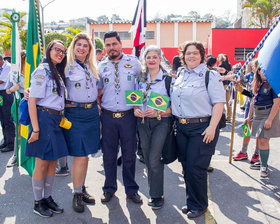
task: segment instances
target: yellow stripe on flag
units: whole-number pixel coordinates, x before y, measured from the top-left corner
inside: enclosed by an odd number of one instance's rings
[[[28,139],[28,126],[22,125],[21,126],[21,137],[26,138],[24,139]]]
[[[33,45],[33,49],[34,61],[34,68],[37,68],[37,63],[36,63],[38,52],[39,47],[38,44],[39,44],[37,41],[37,43]]]

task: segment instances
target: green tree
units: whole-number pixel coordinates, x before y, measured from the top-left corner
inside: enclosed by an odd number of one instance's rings
[[[47,46],[52,40],[57,39],[58,39],[64,42],[64,43],[67,47],[66,42],[67,44],[67,38],[66,34],[63,34],[54,32],[52,33],[45,34],[45,45]]]
[[[68,27],[68,30],[67,28],[66,33],[67,38],[66,45],[67,49],[70,45],[74,36],[75,36],[82,31],[81,30],[81,29],[76,28],[76,29],[72,27]]]
[[[104,48],[104,44],[102,40],[98,37],[93,38],[95,39],[95,43],[96,49],[100,49],[103,50]]]
[[[268,28],[272,26],[276,17],[280,16],[280,0],[243,0],[242,4],[242,8],[249,8],[251,12],[251,15],[250,22],[248,25],[249,27],[254,26],[262,28]]]
[[[0,46],[4,51],[8,51],[11,47],[11,40],[12,24],[11,17],[10,19],[11,14],[9,13],[3,13],[2,15],[3,21],[0,21],[0,28],[1,26],[0,33]],[[20,33],[26,23],[22,18],[27,14],[24,12],[19,12],[20,16],[20,21],[18,22],[18,26]],[[25,49],[24,46],[25,45],[22,45],[22,49]],[[25,40],[27,38],[26,34],[25,36]]]
[[[109,23],[110,22],[109,18],[105,15],[102,15],[98,17],[97,18],[98,23]]]

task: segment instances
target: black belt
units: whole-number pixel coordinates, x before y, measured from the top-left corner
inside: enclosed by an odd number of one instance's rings
[[[38,106],[37,104],[37,109],[41,110],[42,111],[46,112],[50,114],[59,115],[64,115],[64,110],[60,111],[59,111],[52,109],[41,106]]]
[[[119,112],[114,112],[104,109],[102,109],[102,113],[104,113],[113,117],[114,118],[120,118],[124,117],[124,116],[129,114],[133,112],[134,111],[133,109],[125,111]]]
[[[98,102],[96,101],[89,103],[81,103],[70,101],[66,101],[66,103],[65,107],[79,107],[87,109],[90,109]]]
[[[194,118],[182,118],[176,117],[176,118],[180,124],[184,124],[195,123],[199,123],[206,122],[210,121],[211,117]]]
[[[269,105],[265,106],[256,106],[254,107],[256,111],[257,110],[264,110],[272,108],[273,105]]]

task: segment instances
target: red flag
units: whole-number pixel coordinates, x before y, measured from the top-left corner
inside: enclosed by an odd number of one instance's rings
[[[135,55],[135,56],[139,57],[143,51],[144,49],[145,44],[146,24],[146,0],[139,0],[138,3],[135,13],[130,32],[133,32],[134,39],[133,44]]]

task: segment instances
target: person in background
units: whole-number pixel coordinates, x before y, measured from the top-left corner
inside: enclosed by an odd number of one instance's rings
[[[21,52],[21,69],[18,83],[13,85],[13,82],[7,82],[7,84],[6,93],[9,94],[19,91],[21,98],[23,98],[24,89],[25,79],[24,75],[25,73],[25,67],[26,51],[24,50],[22,51]],[[17,163],[17,151],[16,153],[17,148],[15,142],[14,145],[14,151],[13,155],[10,159],[7,165],[7,167],[12,167],[16,165]],[[19,122],[18,126],[18,130],[16,130],[18,134],[18,144],[20,147],[21,134],[20,129],[21,131],[21,126]]]
[[[68,50],[68,58],[65,76],[66,76],[66,85],[68,92],[68,96],[65,105],[65,117],[72,122],[72,127],[68,130],[64,129],[64,132],[70,156],[74,156],[74,160],[72,164],[72,179],[74,191],[72,206],[75,212],[84,212],[84,202],[90,204],[95,204],[95,199],[86,191],[85,182],[88,166],[88,155],[91,154],[96,153],[100,147],[100,118],[97,104],[98,86],[99,79],[96,68],[94,64],[94,48],[88,35],[84,33],[78,33],[73,39]]]
[[[96,61],[97,65],[101,62],[104,57],[103,52],[101,49],[97,48],[96,51]]]
[[[65,47],[62,41],[58,40],[53,40],[48,45],[46,51],[46,58],[31,75],[31,84],[28,102],[28,107],[31,124],[29,130],[28,141],[26,148],[25,155],[31,157],[35,157],[35,166],[32,177],[32,186],[35,199],[33,212],[43,217],[49,217],[56,213],[58,214],[63,212],[63,209],[59,207],[52,197],[52,190],[54,183],[54,178],[57,159],[62,157],[68,155],[68,151],[62,128],[59,126],[64,113],[65,99],[65,76],[64,72],[66,63],[66,54]]]
[[[225,97],[225,92],[221,82],[219,73],[211,70],[209,73],[209,80],[208,87],[206,87],[205,78],[206,72],[209,71],[205,63],[205,49],[201,43],[195,41],[186,43],[181,53],[181,57],[184,69],[176,80],[173,86],[173,91],[171,96],[172,108],[172,113],[176,119],[177,134],[176,139],[179,151],[178,159],[182,164],[184,171],[184,178],[186,186],[187,205],[182,208],[182,212],[187,214],[188,218],[195,218],[205,213],[208,207],[207,186],[207,169],[214,153],[219,134],[219,129],[218,124],[221,118],[224,109]]]
[[[126,104],[125,90],[135,90],[135,81],[140,75],[141,69],[141,65],[137,58],[133,56],[127,55],[122,52],[122,44],[119,35],[116,31],[110,31],[105,34],[104,39],[105,49],[108,56],[99,64],[98,68],[100,79],[99,88],[99,92],[101,96],[101,103],[102,111],[101,115],[102,131],[102,147],[105,176],[105,182],[103,188],[103,197],[101,198],[101,202],[105,203],[111,200],[117,190],[117,163],[118,147],[120,143],[122,156],[123,170],[123,181],[127,198],[132,200],[135,203],[142,203],[142,200],[138,192],[139,187],[135,180],[135,169],[137,142],[136,135],[136,119],[133,113],[133,107]]]
[[[228,60],[226,55],[224,54],[219,54],[217,60],[218,58],[219,64],[219,66],[217,67],[224,68],[225,70],[221,72],[219,71],[222,76],[228,75],[226,74],[231,71],[231,65]],[[226,121],[230,123],[231,122],[232,112],[232,108],[230,104],[229,105],[231,91],[231,87],[226,93]],[[226,80],[224,81],[223,82],[224,87],[226,90],[228,86],[230,82],[231,81]]]
[[[270,138],[280,137],[280,130],[279,111],[280,99],[275,93],[267,81],[262,70],[258,67],[252,83],[252,87],[254,95],[254,100],[252,100],[248,117],[245,119],[244,123],[249,123],[253,118],[252,127],[252,131],[251,135],[257,138],[260,154],[261,163],[260,174],[261,177],[268,177],[269,173],[268,166],[269,148],[269,144]]]
[[[6,89],[7,82],[9,82],[9,76],[11,68],[11,66],[9,62],[4,60],[1,54],[0,56],[0,119],[2,128],[3,136],[3,142],[0,146],[0,151],[2,152],[6,152],[13,151],[14,149],[15,130],[15,126],[12,120],[11,113],[11,108],[13,101],[13,94],[11,94],[10,88]]]
[[[141,144],[147,169],[149,190],[150,197],[148,205],[152,207],[153,210],[159,209],[163,206],[164,202],[163,194],[164,195],[163,185],[164,179],[164,164],[160,161],[165,141],[164,141],[169,131],[172,124],[171,113],[171,109],[170,105],[164,113],[158,111],[152,108],[147,107],[147,106],[151,92],[153,92],[169,97],[169,94],[166,89],[165,84],[165,80],[169,73],[161,66],[162,58],[162,53],[161,49],[155,46],[149,46],[144,53],[144,68],[138,84],[138,89],[143,92],[143,106],[138,107],[134,107],[134,114],[137,118],[137,125],[141,141]]]
[[[173,57],[172,68],[171,73],[170,73],[173,78],[176,78],[177,76],[178,69],[182,66],[181,61],[179,56],[178,55]]]

